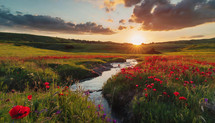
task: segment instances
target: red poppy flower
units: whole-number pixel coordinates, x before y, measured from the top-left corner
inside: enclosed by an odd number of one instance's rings
[[[29,101],[30,100],[32,99],[32,95],[30,95],[27,97]]]
[[[145,97],[148,97],[148,94],[146,92]]]
[[[179,94],[179,92],[174,92],[173,94],[176,96],[180,95]]]
[[[163,92],[164,95],[167,95],[167,92]]]
[[[28,107],[26,107],[18,105],[14,107],[9,111],[9,113],[13,120],[14,119],[18,119],[22,118],[26,116],[30,113],[30,108]]]
[[[60,92],[59,96],[63,96],[65,94],[61,93]]]
[[[50,84],[47,82],[44,83],[46,87],[47,86]]]
[[[47,85],[46,87],[48,90],[50,86]]]
[[[138,85],[135,86],[138,87]]]
[[[154,83],[151,83],[151,86],[154,86]]]
[[[179,100],[188,100],[186,98],[182,96],[183,97],[179,97]]]
[[[151,89],[153,87],[151,85],[147,85],[147,88]]]
[[[153,89],[153,91],[156,91],[156,89]]]

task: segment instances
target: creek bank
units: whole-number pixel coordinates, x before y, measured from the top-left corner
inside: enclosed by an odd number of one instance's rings
[[[82,88],[80,89],[84,90],[85,94],[89,94],[89,99],[95,102],[96,105],[103,105],[104,110],[105,108],[105,113],[112,118],[117,120],[117,122],[121,123],[121,118],[118,117],[118,113],[115,113],[115,112],[111,110],[111,108],[108,103],[106,99],[103,97],[102,93],[103,89],[102,88],[104,84],[105,83],[106,83],[108,79],[120,72],[122,68],[124,68],[134,66],[138,63],[137,62],[135,59],[127,59],[126,62],[120,63],[119,62],[109,63],[111,66],[105,63],[105,65],[107,68],[111,68],[109,69],[111,70],[103,71],[100,76],[96,77],[83,81],[79,82],[81,83],[73,84],[71,87],[71,89],[75,91],[78,88]],[[102,68],[101,67],[101,71],[107,69]],[[103,63],[102,65],[104,65]]]
[[[115,67],[110,64],[115,63],[122,63],[126,62],[126,59],[122,58],[118,58],[111,60],[107,61],[107,63],[100,64],[96,65],[97,66],[91,69],[92,71],[92,73],[84,77],[85,78],[80,81],[80,82],[90,79],[94,78],[95,77],[101,76],[104,71],[108,71],[112,69],[111,68]],[[121,66],[116,66],[119,67]]]

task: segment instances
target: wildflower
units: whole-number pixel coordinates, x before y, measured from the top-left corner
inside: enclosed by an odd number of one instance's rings
[[[145,91],[147,91],[147,88],[144,88]]]
[[[65,94],[61,93],[60,92],[59,96],[63,96]]]
[[[208,102],[208,99],[207,98],[203,99],[206,101],[204,102]]]
[[[106,119],[107,122],[111,122],[111,119],[109,118]]]
[[[154,83],[151,83],[151,86],[154,86]]]
[[[153,89],[153,91],[156,91],[156,89]]]
[[[188,100],[186,98],[182,96],[183,97],[179,97],[179,100]]]
[[[179,80],[179,78],[176,78],[176,80]]]
[[[56,113],[56,114],[60,114],[61,112],[59,109]]]
[[[90,94],[89,90],[84,92],[86,96],[89,96]]]
[[[98,107],[99,111],[101,109],[101,105],[99,103]]]
[[[195,84],[193,84],[193,88],[196,88]]]
[[[45,111],[46,112],[49,110],[47,109],[42,109],[39,113],[39,114]]]
[[[47,86],[50,84],[47,82],[45,82],[44,85]]]
[[[13,93],[15,93],[15,90],[13,89],[10,91]]]
[[[106,116],[105,112],[102,117],[104,120]]]
[[[29,101],[30,100],[32,99],[32,95],[30,95],[27,97]]]
[[[9,113],[13,120],[14,119],[18,119],[22,118],[26,116],[30,113],[30,108],[28,107],[26,107],[18,105],[14,107],[9,111]]]
[[[176,96],[180,95],[179,94],[179,92],[174,92],[173,94]]]
[[[153,87],[151,85],[147,85],[147,88],[151,89]]]
[[[138,87],[138,85],[135,86]]]
[[[113,120],[113,123],[116,123],[116,120]]]
[[[148,94],[146,92],[145,97],[148,97]]]
[[[47,85],[46,87],[48,90],[50,86]]]
[[[167,92],[163,92],[164,95],[167,95]]]
[[[11,100],[9,98],[5,100],[5,102],[9,102]]]
[[[193,84],[193,81],[190,81],[191,84]]]
[[[65,86],[64,90],[66,90],[70,87],[67,86]]]

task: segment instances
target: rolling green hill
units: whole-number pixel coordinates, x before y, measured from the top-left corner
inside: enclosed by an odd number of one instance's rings
[[[5,33],[0,33],[0,42],[1,44],[5,44],[12,45],[16,47],[20,47],[24,46],[42,49],[60,51],[74,53],[80,52],[103,53],[119,53],[134,54],[132,53],[139,54],[152,54],[154,53],[149,51],[153,48],[157,51],[164,53],[173,52],[215,52],[215,38],[209,39],[194,40],[184,41],[176,41],[156,43],[144,44],[140,46],[136,47],[131,44],[127,43],[104,42],[98,41],[88,41],[84,40],[68,39],[54,37],[42,36],[33,35],[27,34]]]

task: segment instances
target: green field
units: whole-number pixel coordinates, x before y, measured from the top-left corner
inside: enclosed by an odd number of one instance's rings
[[[127,43],[122,44],[111,42],[104,42],[79,40],[23,34],[0,33],[0,105],[0,122],[84,122],[116,122],[105,115],[102,108],[94,105],[93,102],[89,101],[83,91],[72,92],[66,87],[84,79],[100,75],[92,69],[106,63],[117,62],[122,62],[129,58],[135,59],[140,62],[136,67],[124,69],[118,74],[109,79],[103,88],[103,94],[116,112],[120,112],[122,116],[127,117],[126,121],[145,122],[213,122],[214,110],[208,106],[213,104],[214,99],[215,65],[215,38],[198,40],[166,42],[160,43],[143,44],[139,46],[135,46]],[[21,105],[31,107],[31,112],[26,118],[14,120],[10,118],[9,111],[14,105]],[[185,97],[186,100],[175,97],[174,92],[179,92],[181,97]],[[49,89],[44,86],[44,82],[50,82]],[[27,95],[32,95],[32,100],[27,99]],[[153,83],[153,88],[147,87]]]

